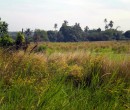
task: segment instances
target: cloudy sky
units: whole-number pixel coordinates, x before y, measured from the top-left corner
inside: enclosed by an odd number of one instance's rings
[[[69,22],[69,25],[73,25],[76,22],[80,23],[83,29],[85,26],[89,26],[90,29],[102,27],[100,28],[104,29],[104,19],[107,17],[108,21],[113,20],[114,22],[114,27],[121,26],[120,30],[127,31],[125,30],[130,30],[130,0],[0,0],[0,17],[4,20],[9,24],[9,31],[19,31],[23,28],[31,28],[33,31],[36,27],[37,28],[48,30],[52,30],[54,26],[54,23],[57,23],[59,28],[65,19]]]

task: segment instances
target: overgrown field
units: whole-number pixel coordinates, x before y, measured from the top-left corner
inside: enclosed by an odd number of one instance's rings
[[[7,49],[0,49],[0,110],[130,110],[130,42],[128,41],[119,42],[113,41],[108,42],[96,42],[64,43],[40,43],[39,47],[31,54],[30,51],[34,44],[33,43],[25,54],[23,51],[11,52]]]

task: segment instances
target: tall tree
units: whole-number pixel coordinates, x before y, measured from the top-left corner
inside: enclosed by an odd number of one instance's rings
[[[101,32],[101,28],[99,28],[98,27],[97,32]]]
[[[107,23],[107,19],[105,17],[104,21],[105,25],[105,29],[106,31],[109,27]]]
[[[0,36],[5,36],[3,35],[8,33],[8,25],[5,21],[1,21],[1,17],[0,19]]]
[[[29,44],[31,39],[30,38],[32,37],[30,37],[32,33],[31,29],[29,28],[28,27],[24,33],[25,33],[25,43],[27,47],[28,45]]]
[[[114,21],[113,23],[112,19],[109,24],[109,27],[112,29]]]
[[[130,38],[130,30],[129,30],[125,32],[124,35],[126,38]]]
[[[104,21],[106,25],[107,23],[107,19],[105,17]]]
[[[49,40],[48,37],[47,32],[45,30],[35,29],[34,34],[34,38],[36,43],[36,39],[38,41],[48,41]]]
[[[20,31],[19,33],[18,31],[17,36],[15,43],[16,41],[16,48],[17,50],[22,47],[25,42],[25,38],[24,33],[23,35]]]
[[[54,24],[55,32],[58,27],[58,24],[56,23]]]
[[[68,25],[68,21],[66,20],[65,19],[63,25],[66,26]]]
[[[84,29],[84,32],[87,33],[88,33],[89,29],[89,27],[87,25]]]
[[[30,28],[27,28],[25,32],[26,36],[29,37],[30,36],[32,32]]]

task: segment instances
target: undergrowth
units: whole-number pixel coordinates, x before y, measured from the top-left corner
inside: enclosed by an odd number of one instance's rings
[[[123,43],[124,47],[123,46],[123,51],[117,54],[109,51],[105,52],[100,51],[100,53],[94,53],[99,52],[98,50],[94,51],[90,51],[90,48],[86,49],[83,45],[86,45],[81,43],[77,44],[77,48],[80,48],[79,45],[83,48],[75,50],[75,44],[71,43],[65,44],[69,47],[65,47],[62,43],[52,44],[54,43],[48,43],[45,47],[41,48],[42,52],[40,53],[37,51],[31,54],[25,53],[22,51],[11,53],[7,52],[0,48],[0,110],[129,110],[130,108],[130,58],[127,54],[128,54],[128,50],[124,49],[129,47]],[[115,48],[115,44],[116,43],[109,42],[113,45],[104,44],[104,42],[102,46],[99,42],[95,44],[93,42],[92,47],[96,45],[101,45],[98,46],[99,50],[103,48]],[[69,51],[65,48],[70,48],[70,51]],[[111,46],[109,47],[103,46],[103,45]],[[50,48],[49,53],[47,48]],[[119,46],[118,43],[116,46]],[[124,53],[124,55],[121,54]]]

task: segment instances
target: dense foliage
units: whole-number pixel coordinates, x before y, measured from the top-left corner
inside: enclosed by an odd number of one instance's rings
[[[129,35],[129,31],[127,31],[124,35],[123,31],[118,31],[119,25],[115,30],[113,27],[114,23],[115,22],[111,21],[107,24],[107,21],[103,21],[105,22],[105,30],[103,31],[100,29],[102,28],[94,29],[91,30],[87,25],[83,31],[82,28],[81,28],[79,23],[75,23],[75,25],[73,26],[68,26],[68,22],[66,21],[64,21],[64,22],[60,28],[59,31],[47,31],[47,36],[48,34],[49,41],[54,42],[71,42],[88,41],[100,41],[117,40],[124,40],[130,38]]]
[[[5,47],[13,45],[14,41],[8,34],[8,25],[5,21],[1,21],[1,17],[0,19],[0,46]]]
[[[43,41],[48,41],[49,40],[48,37],[47,32],[43,30],[37,29],[34,31],[34,40]]]
[[[0,19],[0,36],[5,36],[3,35],[8,33],[8,25],[5,21],[1,21],[1,17]]]
[[[16,41],[16,45],[21,45],[25,42],[25,38],[23,34],[19,32],[17,35]]]
[[[124,34],[126,38],[130,38],[130,29],[128,32],[127,30]]]
[[[52,30],[47,31],[38,29],[35,29],[34,32],[29,28],[24,31],[22,28],[22,32],[18,32],[16,36],[12,36],[13,39],[14,37],[17,46],[18,45],[23,45],[23,41],[26,45],[26,46],[31,42],[40,42],[44,41],[57,42],[72,42],[89,41],[103,41],[120,40],[129,40],[130,38],[130,31],[126,31],[125,33],[122,31],[120,31],[117,29],[121,27],[119,26],[118,25],[116,29],[113,28],[114,22],[112,21],[108,22],[106,18],[104,21],[105,25],[105,30],[101,30],[101,28],[93,29],[89,29],[89,28],[87,25],[84,29],[84,30],[82,29],[79,23],[75,23],[73,26],[69,26],[67,21],[65,19],[61,27],[57,31],[58,25],[56,22],[54,25],[54,31]],[[13,41],[9,36],[4,38],[1,37],[7,36],[8,32],[8,24],[5,22],[0,20],[0,31],[1,41],[5,44],[0,44],[3,45],[12,45]],[[7,41],[7,44],[4,43]],[[3,38],[4,42],[2,40]],[[8,40],[5,40],[6,39]],[[8,43],[9,42],[11,43]]]
[[[6,34],[0,38],[0,46],[5,47],[10,46],[14,44],[14,40],[8,35]]]

